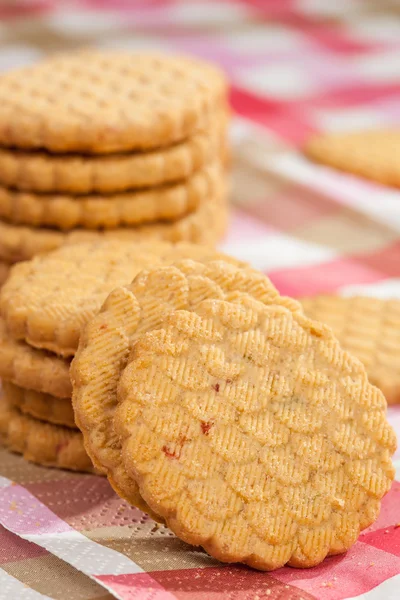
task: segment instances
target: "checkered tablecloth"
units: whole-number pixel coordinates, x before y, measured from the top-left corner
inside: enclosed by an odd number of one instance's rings
[[[396,125],[400,120],[400,4],[395,0],[214,0],[198,2],[166,0],[89,0],[73,1],[37,0],[16,2],[0,1],[0,69],[26,64],[51,51],[90,45],[137,50],[148,48],[194,53],[217,62],[225,68],[232,82],[234,168],[232,227],[222,248],[267,272],[282,293],[300,296],[325,292],[400,297],[400,193],[308,162],[298,151],[303,141],[313,132]],[[379,521],[363,533],[347,555],[330,558],[312,570],[281,569],[269,575],[236,565],[221,565],[196,548],[190,548],[117,497],[104,479],[39,468],[1,450],[0,469],[0,599],[54,599],[83,600],[114,598],[142,600],[326,600],[343,600],[357,597],[366,600],[397,600],[400,596],[400,482],[385,497]],[[390,409],[389,418],[400,435],[400,407]],[[400,453],[395,459],[400,480]]]

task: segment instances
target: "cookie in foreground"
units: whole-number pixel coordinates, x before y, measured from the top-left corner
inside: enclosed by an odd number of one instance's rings
[[[83,433],[87,450],[97,468],[105,472],[117,493],[136,506],[147,512],[149,507],[144,503],[135,480],[127,473],[121,460],[121,446],[118,437],[115,433],[113,420],[117,403],[117,388],[124,366],[139,335],[148,330],[162,325],[168,313],[177,309],[194,308],[204,299],[229,299],[239,301],[246,293],[264,303],[277,303],[289,307],[293,310],[300,310],[300,305],[291,299],[280,297],[273,285],[264,275],[229,257],[215,254],[199,249],[194,260],[181,260],[170,266],[155,267],[144,271],[137,276],[131,285],[117,288],[109,295],[100,312],[82,331],[78,350],[71,365],[71,377],[73,384],[73,402],[77,424]],[[191,257],[187,250],[183,256]]]
[[[178,310],[169,314],[160,328],[143,334],[136,342],[119,384],[119,402],[113,424],[122,444],[121,458],[127,473],[137,482],[142,497],[178,537],[191,544],[203,546],[212,556],[225,562],[242,562],[259,569],[272,570],[287,564],[299,567],[309,567],[319,564],[326,556],[345,552],[356,540],[360,532],[378,518],[381,499],[390,488],[394,475],[391,457],[396,447],[395,435],[385,417],[386,403],[382,393],[368,382],[365,370],[360,362],[341,348],[330,329],[278,304],[265,305],[250,296],[232,300],[216,299],[203,301],[190,310]]]

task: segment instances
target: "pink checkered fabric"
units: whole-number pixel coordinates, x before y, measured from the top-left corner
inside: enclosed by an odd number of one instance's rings
[[[228,73],[232,86],[234,162],[233,211],[230,232],[222,248],[266,272],[283,294],[298,296],[330,292],[400,298],[400,192],[310,163],[301,155],[301,145],[312,132],[396,126],[400,121],[400,23],[395,2],[388,0],[220,0],[198,1],[158,0],[84,0],[68,3],[51,0],[0,3],[0,69],[25,64],[53,50],[91,45],[136,50],[152,48],[196,54],[219,63]],[[187,547],[163,527],[156,527],[147,517],[118,498],[104,479],[26,466],[22,459],[0,452],[0,598],[36,598],[168,600],[265,600],[348,599],[381,600],[400,597],[400,483],[396,482],[384,501],[379,521],[363,533],[347,555],[330,558],[312,570],[283,569],[267,575],[239,566],[221,565],[197,549]],[[392,407],[388,417],[400,434],[400,408]],[[396,455],[396,464],[400,479],[400,454]]]

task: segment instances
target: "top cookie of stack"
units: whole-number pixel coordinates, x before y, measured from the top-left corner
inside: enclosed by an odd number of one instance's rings
[[[226,184],[223,166],[228,119],[226,79],[216,67],[192,58],[87,51],[52,57],[36,65],[5,74],[0,79],[0,260],[9,263],[30,258],[37,252],[50,250],[71,239],[76,240],[103,236],[133,239],[153,238],[214,244],[224,231],[226,219]]]

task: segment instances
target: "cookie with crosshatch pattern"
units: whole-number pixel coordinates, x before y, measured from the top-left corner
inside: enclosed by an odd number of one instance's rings
[[[1,76],[0,84],[0,144],[4,146],[31,149],[45,149],[51,152],[107,153],[134,150],[146,150],[168,146],[185,139],[196,131],[210,112],[226,104],[227,84],[225,77],[217,67],[195,58],[156,54],[140,54],[95,50],[87,50],[68,54],[57,54],[33,65],[11,71]]]
[[[142,497],[178,537],[191,544],[203,546],[212,556],[225,562],[243,562],[258,569],[271,570],[287,564],[303,568],[317,565],[328,555],[344,553],[356,540],[360,532],[378,517],[381,498],[390,488],[394,475],[391,457],[396,447],[395,435],[385,416],[386,402],[381,392],[369,383],[363,365],[341,348],[330,328],[277,304],[265,305],[250,296],[240,298],[204,300],[191,310],[178,310],[168,314],[160,328],[143,334],[137,340],[120,380],[114,427],[122,446],[122,460],[128,475],[137,482]]]
[[[343,347],[359,358],[366,368],[370,382],[382,390],[389,404],[400,404],[400,301],[395,299],[387,300],[369,297],[344,297],[324,295],[301,299],[304,310],[309,317],[325,323],[331,327]]]
[[[264,275],[233,259],[204,253],[191,260],[178,261],[172,266],[155,267],[139,274],[131,285],[117,288],[109,295],[100,312],[82,331],[78,350],[71,365],[71,377],[73,385],[73,401],[76,423],[84,435],[86,449],[97,468],[105,472],[115,490],[131,503],[148,512],[149,508],[140,496],[135,480],[127,474],[121,460],[121,446],[115,433],[113,419],[117,401],[117,388],[122,371],[138,335],[147,330],[162,325],[167,314],[176,309],[196,307],[198,303],[207,298],[238,300],[248,293],[265,304],[275,302],[299,311],[301,306],[292,299],[280,297],[273,285]]]
[[[81,329],[98,311],[109,293],[116,287],[130,282],[141,270],[163,262],[168,263],[183,257],[216,258],[221,255],[213,250],[190,244],[171,244],[159,242],[138,244],[119,240],[104,240],[95,242],[64,246],[50,253],[16,265],[11,276],[0,292],[0,310],[9,334],[17,340],[23,340],[28,344],[38,349],[44,349],[65,357],[73,356],[78,346]]]

